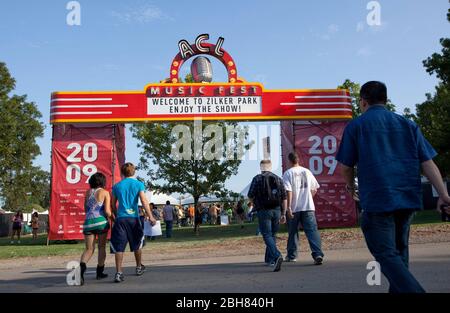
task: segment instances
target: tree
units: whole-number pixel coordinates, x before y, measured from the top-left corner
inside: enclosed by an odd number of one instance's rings
[[[350,80],[351,79],[346,79],[343,84],[338,86],[337,88],[340,89],[346,89],[349,91],[351,99],[352,105],[352,110],[353,118],[355,118],[361,115],[362,114],[359,105],[360,93],[361,85]],[[395,112],[395,105],[392,103],[390,99],[388,99],[386,104],[386,108],[390,111]]]
[[[2,200],[4,208],[8,210],[15,210],[22,208],[32,200],[41,205],[45,204],[44,198],[36,197],[30,199],[30,194],[47,187],[41,185],[42,179],[35,180],[35,175],[42,178],[43,174],[42,170],[33,166],[33,161],[40,153],[40,149],[36,141],[36,137],[42,137],[44,128],[43,124],[39,120],[42,116],[36,106],[33,102],[27,102],[27,95],[10,95],[15,87],[15,80],[10,74],[5,64],[0,62],[0,196]]]
[[[133,137],[139,140],[138,147],[142,148],[139,167],[145,170],[149,178],[147,182],[148,187],[160,192],[171,193],[175,192],[192,195],[196,206],[200,197],[212,194],[223,198],[230,192],[225,188],[225,181],[230,177],[237,174],[241,161],[240,157],[227,158],[228,155],[242,155],[250,148],[251,143],[242,142],[247,139],[247,129],[234,122],[208,122],[202,121],[201,125],[192,122],[178,123],[157,123],[137,124],[132,126]],[[173,147],[181,141],[177,129],[184,130],[194,140],[187,140],[187,144],[182,145],[181,153],[193,152],[190,158],[180,159],[174,156]],[[212,159],[204,158],[205,149],[218,156]],[[185,81],[192,82],[191,78],[188,74]],[[235,136],[234,132],[240,134],[244,136]],[[223,150],[219,147],[223,142]],[[213,132],[214,125],[218,125]],[[201,151],[197,149],[200,145]]]
[[[440,38],[442,49],[441,53],[434,53],[422,62],[427,72],[431,75],[435,74],[439,80],[438,85],[434,94],[426,94],[427,99],[422,103],[416,105],[416,115],[414,118],[420,127],[424,135],[438,153],[438,155],[435,160],[443,175],[449,177],[450,175],[450,38]],[[447,12],[447,19],[450,23],[450,8]]]

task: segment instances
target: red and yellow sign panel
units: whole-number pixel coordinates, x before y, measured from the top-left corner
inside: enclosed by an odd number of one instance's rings
[[[267,90],[259,83],[194,83],[190,84],[150,84],[142,91],[82,92],[53,92],[51,100],[50,123],[57,123],[113,122],[117,123],[155,121],[170,121],[193,120],[198,117],[207,120],[277,120],[300,119],[306,120],[337,119],[347,120],[352,118],[351,98],[347,90],[322,89],[318,90]]]

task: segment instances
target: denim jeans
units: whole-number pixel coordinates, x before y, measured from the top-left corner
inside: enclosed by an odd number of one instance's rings
[[[274,209],[266,210],[259,210],[257,214],[258,214],[258,218],[259,228],[266,246],[265,257],[265,262],[270,263],[275,262],[277,258],[281,256],[281,254],[276,245],[276,234],[279,228],[279,223],[281,212],[279,208]]]
[[[173,220],[171,221],[165,221],[166,227],[166,238],[171,238],[172,236]]]
[[[369,250],[379,264],[382,272],[390,283],[389,293],[423,293],[425,291],[409,270],[409,252],[408,248],[409,240],[410,224],[414,215],[414,211],[410,210],[399,210],[392,212],[380,213],[362,212],[361,219],[361,227]]]
[[[299,235],[298,231],[300,223],[302,225],[310,246],[312,258],[314,259],[318,257],[318,256],[323,257],[324,255],[321,249],[321,238],[318,229],[315,215],[315,211],[302,211],[300,212],[296,212],[293,214],[293,218],[288,220],[288,225],[289,233],[287,245],[287,256],[291,259],[297,258],[298,254],[298,249]]]

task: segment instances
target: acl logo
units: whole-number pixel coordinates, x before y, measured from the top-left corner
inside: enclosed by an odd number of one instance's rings
[[[369,286],[380,286],[381,284],[381,275],[380,264],[376,261],[369,261],[366,267],[367,270],[372,270],[367,274],[366,281]]]

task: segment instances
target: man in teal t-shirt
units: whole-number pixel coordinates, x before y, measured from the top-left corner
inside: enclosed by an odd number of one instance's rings
[[[116,268],[115,282],[121,282],[125,279],[122,271],[123,255],[128,242],[130,250],[134,252],[136,261],[136,275],[141,276],[145,270],[145,266],[141,263],[144,238],[143,226],[139,218],[138,199],[140,199],[150,221],[153,226],[156,222],[151,211],[146,197],[144,192],[145,188],[144,184],[133,177],[135,173],[135,166],[131,163],[125,163],[121,168],[121,172],[124,177],[122,181],[113,186],[112,193],[112,210],[115,216],[114,225],[112,229],[110,244],[111,252],[115,254]],[[119,203],[118,210],[115,202]]]

